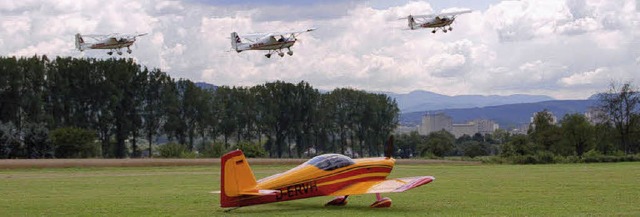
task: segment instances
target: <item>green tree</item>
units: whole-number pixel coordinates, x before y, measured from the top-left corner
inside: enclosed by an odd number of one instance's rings
[[[640,92],[629,82],[619,85],[612,83],[608,92],[599,95],[600,107],[606,114],[609,120],[615,128],[619,138],[620,149],[626,153],[626,154],[637,153],[638,149],[638,145],[631,142],[632,133],[634,132],[633,126],[636,126],[638,119],[633,117],[633,115],[638,113],[638,109],[640,109]]]
[[[448,153],[454,149],[455,136],[452,134],[444,130],[433,132],[428,135],[426,144],[420,147],[418,147],[422,156],[426,156],[430,153],[438,157],[444,157]]]
[[[555,125],[555,121],[554,117],[552,113],[545,109],[544,110],[535,114],[533,121],[530,126],[528,134],[531,139],[531,141],[539,147],[535,150],[540,150],[551,151],[552,146],[559,144],[560,138],[559,127]]]
[[[580,114],[568,114],[563,117],[560,123],[561,123],[562,139],[564,141],[560,144],[567,144],[569,147],[554,151],[554,153],[558,154],[567,155],[571,155],[575,154],[578,156],[582,156],[584,152],[585,152],[591,148],[594,138],[593,136],[594,132],[593,128],[588,121],[584,115]],[[563,150],[569,150],[572,151],[568,153]]]

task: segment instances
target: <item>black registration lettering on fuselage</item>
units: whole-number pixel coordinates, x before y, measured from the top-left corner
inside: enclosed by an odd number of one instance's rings
[[[289,186],[279,189],[279,193],[276,193],[276,198],[277,200],[281,200],[286,198],[288,199],[293,198],[311,193],[319,190],[315,181],[311,181],[313,182],[308,182]]]

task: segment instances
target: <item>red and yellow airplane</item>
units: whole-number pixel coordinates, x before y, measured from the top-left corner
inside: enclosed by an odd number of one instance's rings
[[[386,197],[382,198],[380,193],[393,192],[402,192],[431,182],[436,179],[431,176],[424,176],[390,179],[386,178],[394,167],[395,161],[391,156],[393,150],[392,139],[390,138],[385,151],[385,157],[373,158],[352,159],[340,154],[325,154],[317,156],[298,166],[282,173],[276,174],[256,181],[255,177],[246,158],[241,150],[235,150],[224,155],[221,159],[221,182],[220,199],[221,207],[239,207],[285,201],[321,196],[338,196],[325,206],[339,206],[346,205],[348,196],[359,194],[376,194],[376,201],[369,207],[391,207],[391,199]]]

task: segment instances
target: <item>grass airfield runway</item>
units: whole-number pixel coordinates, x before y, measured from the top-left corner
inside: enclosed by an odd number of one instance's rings
[[[374,209],[367,207],[375,200],[375,195],[356,195],[349,197],[349,203],[343,207],[323,207],[332,197],[321,197],[240,208],[227,213],[219,206],[219,196],[208,193],[213,190],[219,190],[219,162],[212,160],[202,163],[211,165],[178,166],[118,167],[26,168],[0,169],[0,212],[4,216],[93,216],[97,215],[118,216],[266,216],[423,216],[427,215],[444,216],[574,216],[578,215],[617,216],[640,216],[640,163],[564,164],[540,165],[468,165],[457,163],[398,163],[389,177],[404,177],[420,175],[431,175],[436,177],[435,182],[403,193],[382,194],[393,199],[393,207],[386,209]],[[299,162],[260,161],[249,159],[257,179],[289,169]],[[0,165],[7,167],[9,161],[0,161]]]

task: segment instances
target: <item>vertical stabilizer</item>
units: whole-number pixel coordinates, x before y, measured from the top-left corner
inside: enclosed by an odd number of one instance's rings
[[[221,199],[220,197],[221,207],[237,207],[241,205],[238,197],[247,193],[257,193],[256,186],[257,182],[246,158],[241,150],[237,150],[225,154],[221,159]]]
[[[231,35],[230,40],[231,38],[231,44],[233,49],[238,52],[241,52],[241,50],[238,50],[238,44],[242,43],[240,38],[236,32],[232,32]]]
[[[79,51],[83,51],[83,49],[84,41],[82,37],[78,32],[75,36],[75,45],[76,49],[81,50]]]

